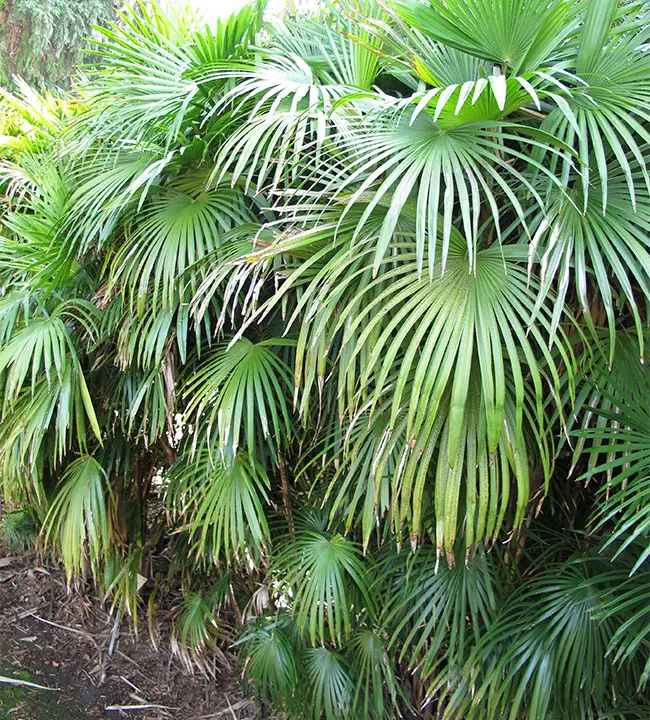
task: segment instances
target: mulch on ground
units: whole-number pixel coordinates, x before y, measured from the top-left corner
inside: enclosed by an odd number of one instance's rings
[[[127,625],[117,626],[107,610],[91,592],[78,588],[70,593],[63,571],[57,566],[44,567],[36,554],[13,558],[0,546],[0,676],[16,678],[24,676],[41,685],[57,688],[55,705],[62,710],[60,717],[69,720],[88,718],[155,720],[218,720],[249,720],[258,716],[256,707],[242,696],[235,675],[234,665],[223,658],[214,667],[214,678],[190,673],[171,652],[164,629],[157,649],[151,644],[145,623],[136,635]],[[7,685],[0,684],[0,720],[57,720],[55,710],[39,710],[39,690],[11,694]]]

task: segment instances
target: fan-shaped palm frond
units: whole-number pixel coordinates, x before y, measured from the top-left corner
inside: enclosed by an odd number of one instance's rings
[[[347,211],[359,202],[365,207],[354,236],[359,234],[368,216],[384,197],[390,196],[390,205],[377,240],[374,267],[375,274],[386,254],[399,217],[414,200],[418,220],[416,230],[419,270],[427,253],[429,277],[434,277],[437,250],[440,246],[443,269],[451,247],[453,207],[458,206],[468,251],[467,260],[472,271],[476,259],[480,220],[479,206],[489,208],[496,237],[501,238],[503,220],[499,208],[498,196],[505,196],[519,221],[526,227],[525,211],[513,190],[532,195],[542,208],[543,202],[530,182],[509,159],[521,156],[517,143],[536,145],[537,140],[525,140],[527,130],[505,123],[465,123],[443,131],[427,113],[419,114],[414,122],[399,121],[399,115],[383,111],[377,119],[361,125],[347,138],[342,149],[349,152],[343,177],[339,173],[326,188],[338,197],[343,195]],[[553,184],[558,181],[538,163],[538,168]]]
[[[575,337],[581,352],[576,353],[577,372],[576,379],[577,390],[573,404],[569,401],[567,393],[563,393],[563,406],[572,408],[566,419],[566,430],[557,446],[557,453],[563,452],[564,445],[568,443],[573,451],[570,476],[583,460],[587,461],[586,470],[590,471],[606,459],[614,456],[602,455],[596,450],[604,444],[596,434],[590,437],[588,445],[583,431],[604,427],[608,424],[607,413],[616,413],[620,404],[624,404],[629,397],[635,402],[643,399],[648,391],[648,381],[647,372],[640,356],[640,348],[635,335],[625,330],[617,331],[613,350],[608,349],[609,330],[601,329],[596,334],[596,352],[592,346],[584,344],[582,338]],[[587,455],[584,451],[587,445],[590,451]],[[613,474],[611,470],[607,475],[609,480]]]
[[[244,680],[260,700],[271,703],[277,707],[285,707],[292,699],[297,687],[298,673],[297,654],[292,641],[290,623],[286,618],[281,616],[276,619],[262,618],[248,624],[245,628],[238,642],[246,655]]]
[[[70,198],[70,206],[61,231],[66,233],[68,254],[79,255],[93,248],[103,246],[120,221],[127,216],[127,210],[141,206],[152,186],[174,158],[174,151],[164,153],[156,146],[140,151],[125,149],[103,151],[80,159],[75,168],[75,189]]]
[[[576,10],[562,0],[504,0],[495,8],[480,0],[429,0],[428,6],[415,0],[391,0],[390,6],[406,21],[437,41],[478,57],[492,60],[517,73],[538,69],[577,25]]]
[[[606,653],[618,626],[610,615],[596,619],[602,595],[615,583],[623,583],[627,574],[611,570],[605,561],[574,557],[564,564],[541,573],[526,583],[503,607],[499,618],[481,638],[464,668],[463,682],[452,697],[447,709],[448,718],[459,712],[469,718],[526,717],[535,720],[551,717],[598,717],[599,711],[619,698],[629,697],[635,686],[630,686],[629,676],[614,673],[613,659]],[[476,691],[469,695],[466,683],[474,684]]]
[[[354,697],[354,705],[359,708],[358,712],[360,717],[384,717],[390,712],[390,708],[396,706],[399,693],[399,688],[395,675],[395,671],[382,638],[378,633],[368,629],[361,629],[355,635],[352,641],[353,653],[352,661],[356,677]]]
[[[603,212],[597,193],[592,192],[583,208],[580,187],[576,188],[574,202],[563,197],[539,214],[535,221],[537,229],[530,247],[530,262],[540,260],[542,280],[540,297],[545,297],[552,285],[559,287],[559,299],[564,303],[570,288],[575,290],[585,317],[593,327],[591,307],[594,299],[590,286],[596,284],[606,315],[610,333],[610,364],[615,345],[616,313],[625,302],[633,314],[643,357],[643,338],[642,321],[637,298],[650,298],[648,270],[650,259],[646,234],[649,223],[650,198],[637,183],[636,209],[630,201],[622,168],[608,166],[608,196],[607,213]],[[561,306],[558,301],[554,315],[554,328],[561,321]],[[633,173],[634,180],[640,180],[640,174]]]
[[[103,565],[103,572],[101,578],[103,588],[106,594],[106,599],[112,598],[112,611],[116,611],[120,618],[127,612],[137,626],[139,603],[139,593],[142,577],[139,572],[142,564],[142,548],[133,549],[125,555],[115,548]]]
[[[341,536],[312,530],[303,530],[287,541],[275,560],[275,567],[282,572],[282,584],[291,589],[296,587],[292,602],[294,614],[299,628],[309,633],[313,645],[318,638],[322,643],[330,639],[339,645],[350,636],[352,616],[357,602],[372,611],[374,603],[370,595],[365,568],[359,556],[359,550],[355,543]]]
[[[239,10],[224,18],[220,18],[210,24],[206,23],[191,35],[192,43],[188,50],[193,56],[196,68],[207,68],[221,62],[246,55],[256,39],[256,35],[260,29],[262,22],[265,3],[258,0],[245,5]]]
[[[73,461],[62,474],[59,490],[53,501],[45,523],[45,541],[57,543],[69,577],[75,572],[87,570],[87,553],[93,566],[97,567],[102,557],[107,557],[112,545],[110,530],[110,492],[105,471],[95,458],[88,456]]]
[[[647,573],[637,573],[614,588],[613,592],[603,599],[594,617],[598,621],[615,622],[616,630],[611,638],[607,652],[614,663],[622,665],[636,660],[639,655],[642,663],[645,658],[645,665],[638,681],[639,688],[646,685],[650,677],[650,656],[647,649],[650,644],[650,610],[646,601],[650,591],[650,579]]]
[[[521,259],[520,246],[496,247],[478,253],[475,273],[468,273],[465,248],[456,236],[443,275],[439,263],[433,281],[420,277],[413,246],[405,243],[382,267],[382,273],[372,281],[370,264],[374,248],[369,239],[351,262],[347,246],[331,256],[304,291],[293,317],[305,309],[297,348],[296,379],[310,388],[321,364],[309,359],[311,353],[337,347],[341,388],[347,389],[347,411],[351,414],[367,406],[372,414],[380,404],[390,404],[390,415],[382,448],[385,459],[402,436],[401,461],[394,481],[403,497],[399,520],[406,518],[406,508],[413,506],[412,532],[418,535],[420,499],[434,451],[442,446],[436,490],[439,548],[445,547],[451,559],[465,454],[469,468],[481,466],[481,482],[487,488],[488,466],[493,489],[497,478],[491,457],[498,447],[501,458],[501,486],[507,494],[509,465],[518,484],[516,523],[521,522],[531,489],[522,424],[531,422],[543,447],[548,428],[544,407],[547,372],[554,395],[559,396],[559,369],[546,344],[553,336],[567,373],[573,368],[570,350],[561,334],[552,332],[549,310],[531,327],[537,300],[536,290],[517,261]],[[503,514],[494,514],[489,532],[498,532]],[[278,294],[299,281],[299,272],[290,276]],[[479,523],[477,535],[471,535],[471,542],[484,538],[485,523]],[[488,492],[481,490],[481,513],[486,513]],[[543,455],[544,475],[548,478],[551,468],[548,455]],[[529,375],[530,394],[524,391],[524,377]],[[307,245],[311,236],[307,231],[302,238]],[[402,421],[406,429],[395,432]],[[383,464],[376,456],[374,468]],[[297,247],[294,238],[287,249]],[[336,292],[329,291],[336,279]],[[340,344],[333,342],[340,333]]]
[[[273,240],[274,236],[273,232],[258,223],[248,223],[239,226],[223,236],[217,250],[211,255],[206,257],[201,265],[203,277],[195,292],[191,302],[191,313],[198,323],[209,321],[212,311],[218,316],[215,331],[221,332],[228,322],[233,330],[241,327],[241,318],[250,315],[251,310],[256,309],[264,282],[268,279],[266,269],[262,264],[252,265],[246,261],[258,244],[264,246]]]
[[[404,446],[404,429],[402,425],[391,433],[388,427],[388,418],[385,413],[378,413],[369,422],[365,412],[348,427],[346,433],[337,423],[329,428],[321,443],[314,449],[310,448],[304,464],[300,469],[298,477],[315,475],[314,483],[329,480],[329,487],[323,498],[326,502],[332,497],[331,518],[343,516],[347,533],[355,526],[361,525],[362,543],[364,554],[370,543],[372,532],[380,529],[382,520],[386,519],[385,526],[394,527],[389,514],[395,508],[391,500],[392,482],[399,465],[399,449]],[[390,438],[387,444],[388,433]]]
[[[213,459],[207,449],[202,449],[197,456],[181,460],[172,468],[168,493],[168,508],[173,512],[175,508],[181,508],[181,521],[189,533],[190,539],[195,542],[194,550],[199,558],[211,553],[216,560],[223,551],[227,561],[242,560],[245,554],[258,553],[264,549],[269,533],[264,506],[267,499],[269,480],[262,466],[256,461],[251,462],[245,453],[241,452],[231,457]]]
[[[223,601],[228,588],[228,578],[216,585],[207,598],[198,592],[189,591],[185,593],[180,611],[176,617],[171,639],[172,652],[179,656],[190,673],[195,667],[200,667],[204,673],[209,674],[209,667],[205,662],[206,650],[215,653],[218,649],[218,642],[223,636],[223,631],[215,617],[214,610],[215,605]],[[222,660],[226,658],[222,655]]]
[[[648,7],[642,4],[623,5],[618,13],[613,8],[618,4],[611,0],[604,0],[600,3],[585,3],[584,24],[577,29],[577,56],[570,58],[584,84],[566,98],[572,115],[556,111],[550,113],[540,127],[576,148],[582,162],[581,170],[583,202],[593,193],[605,212],[609,201],[609,171],[617,165],[623,173],[631,203],[635,205],[637,191],[646,192],[650,186],[643,146],[650,141],[646,127],[650,109],[650,85],[647,80],[650,59],[644,49],[647,38]],[[635,172],[640,173],[641,181],[632,177]],[[616,14],[624,15],[613,25]],[[569,168],[565,165],[562,171],[565,177]]]
[[[10,447],[22,446],[20,453],[24,461],[31,457],[29,464],[33,463],[35,449],[43,443],[42,430],[48,427],[56,411],[57,420],[54,427],[56,435],[54,456],[60,458],[66,453],[69,428],[76,427],[78,441],[83,448],[86,442],[86,422],[90,426],[97,440],[101,441],[101,432],[69,325],[75,323],[92,338],[96,331],[96,308],[82,299],[60,303],[49,316],[44,308],[39,308],[39,315],[25,316],[24,324],[16,325],[0,351],[0,377],[4,386],[3,416],[8,418],[5,451]],[[16,405],[22,407],[25,414],[22,419],[26,427],[32,426],[34,433],[21,434],[11,421],[20,418],[14,414]],[[40,422],[40,432],[35,430]]]
[[[217,157],[212,177],[219,185],[227,173],[232,173],[232,183],[242,177],[246,190],[254,183],[257,193],[268,186],[275,190],[288,175],[298,177],[298,165],[305,163],[305,149],[311,149],[317,164],[324,145],[338,121],[338,115],[331,115],[334,105],[355,88],[337,85],[328,85],[318,82],[313,70],[303,59],[292,55],[286,58],[272,58],[264,64],[221,70],[213,75],[216,79],[237,81],[232,89],[221,98],[214,111],[222,112],[234,104],[233,113],[245,112],[249,122],[226,138]]]
[[[118,285],[128,294],[132,306],[142,309],[148,303],[165,311],[174,307],[179,285],[188,282],[187,270],[219,247],[221,236],[236,226],[251,222],[253,218],[240,192],[224,189],[206,191],[200,175],[152,190],[147,201],[125,227],[125,241],[114,257],[108,290]]]
[[[165,148],[186,137],[190,126],[197,133],[202,119],[201,103],[206,103],[214,84],[206,86],[205,71],[216,63],[246,55],[249,47],[261,25],[261,4],[245,6],[241,11],[209,27],[189,5],[179,8],[140,4],[138,8],[127,8],[120,16],[120,22],[101,29],[102,41],[96,43],[96,51],[102,62],[102,71],[96,81],[85,89],[92,99],[92,113],[79,118],[74,131],[82,146],[99,137],[120,139],[127,126],[133,142],[146,144],[153,143]]]
[[[5,404],[12,401],[29,378],[33,387],[40,374],[44,374],[49,384],[55,375],[60,381],[68,364],[79,366],[77,352],[69,329],[64,321],[72,319],[79,321],[84,329],[93,334],[96,330],[96,307],[85,301],[77,300],[59,304],[51,315],[42,312],[28,320],[24,325],[13,332],[0,353],[0,374],[5,372]]]
[[[217,431],[220,450],[224,453],[229,447],[234,454],[243,439],[251,457],[260,438],[274,449],[283,446],[291,435],[291,415],[286,393],[290,387],[290,370],[286,363],[272,348],[293,347],[293,341],[276,338],[255,343],[243,338],[230,345],[220,344],[206,359],[201,362],[186,384],[186,394],[188,398],[187,417],[193,417],[205,424],[207,439],[210,443],[213,430]]]
[[[634,397],[627,397],[618,409],[609,411],[602,409],[596,412],[607,421],[604,426],[584,430],[580,434],[586,439],[594,439],[598,441],[591,451],[606,456],[603,463],[589,469],[585,477],[592,477],[598,473],[608,473],[608,481],[600,490],[602,498],[596,513],[600,527],[612,523],[614,530],[603,546],[615,545],[618,555],[640,540],[647,541],[650,530],[650,418],[646,396],[639,402]],[[650,556],[650,543],[641,554],[634,569],[639,569]],[[620,402],[610,396],[609,400],[612,405]]]
[[[330,113],[345,95],[361,90],[370,90],[381,68],[381,60],[377,41],[363,24],[339,12],[336,24],[324,25],[315,21],[291,22],[277,26],[267,55],[253,64],[231,63],[206,74],[206,80],[235,80],[233,87],[221,97],[212,112],[222,112],[231,107],[235,118],[244,111],[249,121],[226,140],[218,156],[215,177],[222,177],[227,170],[232,170],[234,179],[244,176],[249,187],[255,174],[258,191],[267,182],[276,187],[284,177],[288,167],[294,180],[300,173],[296,165],[305,163],[305,150],[312,149],[317,166],[324,145],[333,127],[346,123]],[[363,11],[365,19],[380,16],[381,12],[374,3],[366,2]]]
[[[12,284],[29,283],[35,288],[59,287],[66,282],[78,267],[59,231],[68,211],[71,187],[66,168],[52,153],[40,153],[26,152],[21,157],[20,166],[5,164],[0,170],[7,180],[7,192],[12,201],[2,220],[8,236],[0,239],[0,261],[3,274],[11,273]]]
[[[384,611],[384,631],[389,633],[389,647],[413,669],[417,668],[424,678],[431,678],[443,670],[451,677],[460,673],[473,645],[479,640],[496,615],[500,581],[494,558],[480,551],[466,563],[460,562],[451,567],[440,566],[430,546],[418,550],[413,557],[391,558],[392,581],[389,586],[387,601]]]
[[[372,31],[367,21],[377,22],[386,17],[383,9],[376,3],[363,0],[351,8],[333,4],[327,9],[330,13],[329,22],[324,23],[321,18],[284,18],[282,24],[275,27],[271,40],[272,51],[279,50],[282,54],[300,57],[308,64],[324,84],[351,87],[361,90],[371,90],[377,78],[385,67],[385,60],[381,50],[383,43]]]
[[[193,30],[198,29],[198,18],[188,8],[180,12],[166,11],[155,5],[147,7],[141,4],[142,18],[133,9],[121,15],[121,24],[102,29],[103,41],[97,44],[97,51],[106,63],[106,87],[95,92],[92,122],[100,125],[104,133],[121,134],[121,128],[126,126],[137,141],[156,140],[167,145],[178,136],[192,100],[198,94],[198,85],[187,72],[191,65],[191,60],[184,46]],[[115,104],[115,97],[121,98],[123,102]],[[83,122],[82,128],[86,128],[89,122]]]
[[[328,720],[334,720],[348,715],[352,703],[354,688],[349,668],[343,655],[323,647],[306,649],[305,655],[306,672],[311,684],[312,690],[309,707],[307,711],[308,715],[315,719],[324,717]]]
[[[173,433],[174,418],[176,407],[176,396],[172,385],[173,379],[170,374],[170,369],[163,364],[161,368],[144,371],[132,366],[125,371],[114,376],[108,386],[114,408],[118,410],[119,418],[111,418],[107,421],[111,424],[115,421],[126,435],[135,439],[143,438],[145,446],[151,446],[167,433]]]
[[[62,375],[60,384],[48,384],[46,377],[41,377],[31,389],[24,389],[4,413],[0,427],[0,477],[5,488],[18,481],[27,485],[23,490],[29,497],[36,498],[35,507],[46,505],[42,483],[44,469],[58,464],[69,450],[70,443],[76,442],[80,448],[87,448],[87,423],[84,409],[89,408],[94,413],[86,384],[78,370],[68,365]],[[100,431],[98,426],[95,430],[99,436]]]

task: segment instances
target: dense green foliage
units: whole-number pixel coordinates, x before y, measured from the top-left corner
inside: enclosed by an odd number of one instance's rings
[[[115,0],[0,0],[0,84],[7,86],[16,75],[37,86],[67,86],[73,69],[83,59],[89,43],[92,27],[114,17]]]
[[[0,265],[0,484],[7,502],[38,525],[42,541],[63,560],[69,573],[93,577],[122,611],[135,615],[146,601],[154,635],[157,597],[180,586],[172,643],[187,664],[208,671],[205,655],[235,641],[248,689],[275,714],[298,719],[430,717],[529,720],[646,717],[649,673],[650,373],[643,362],[650,297],[650,53],[650,3],[609,0],[340,0],[318,14],[263,27],[260,7],[251,7],[210,29],[189,12],[129,14],[103,34],[98,71],[68,97],[42,98],[25,89],[13,101],[22,129],[3,141]]]

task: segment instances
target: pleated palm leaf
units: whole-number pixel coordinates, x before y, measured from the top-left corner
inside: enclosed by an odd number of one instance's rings
[[[172,641],[183,663],[203,669],[235,635],[246,686],[270,713],[317,720],[417,717],[537,719],[642,716],[647,696],[648,429],[645,355],[649,300],[649,4],[641,0],[341,0],[264,25],[261,3],[208,27],[194,12],[144,5],[102,33],[97,64],[69,98],[45,101],[24,89],[10,101],[26,122],[26,140],[0,144],[0,487],[7,500],[39,520],[43,537],[72,573],[92,574],[123,614],[136,618],[142,575],[161,593],[180,582]]]
[[[642,669],[641,654],[629,659],[635,666],[630,673],[616,673],[613,655],[608,653],[617,631],[617,623],[613,614],[602,611],[603,602],[614,589],[626,586],[626,568],[615,569],[605,560],[580,556],[542,572],[522,585],[503,607],[499,617],[480,638],[463,670],[465,680],[451,697],[447,712],[450,717],[460,713],[463,717],[504,718],[524,717],[534,719],[572,717],[596,718],[620,702],[620,698],[634,696],[634,678],[640,678]],[[475,689],[470,695],[467,691],[470,685]],[[636,593],[644,591],[639,583]]]

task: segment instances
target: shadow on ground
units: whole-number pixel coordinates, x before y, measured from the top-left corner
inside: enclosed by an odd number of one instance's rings
[[[88,720],[88,713],[83,709],[97,703],[101,698],[92,698],[88,688],[79,685],[67,673],[59,671],[52,667],[43,667],[42,658],[35,656],[23,659],[28,661],[20,665],[7,664],[13,654],[8,644],[0,639],[0,676],[26,681],[56,689],[52,691],[35,690],[28,687],[16,686],[0,682],[0,720]]]
[[[119,718],[139,720],[249,720],[258,716],[256,706],[242,698],[233,667],[215,662],[213,678],[189,674],[169,649],[168,629],[162,628],[157,649],[152,646],[145,623],[136,636],[127,626],[115,627],[91,590],[70,593],[61,569],[56,566],[42,566],[38,557],[8,558],[0,549],[0,643],[0,675],[58,689],[55,693],[0,683],[0,720],[115,720]]]

